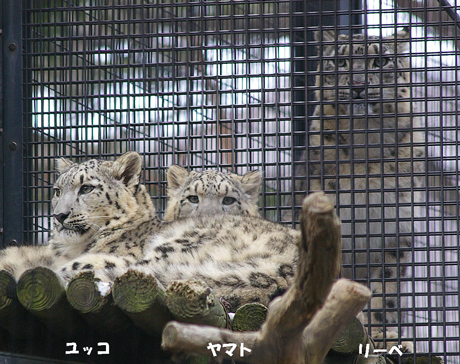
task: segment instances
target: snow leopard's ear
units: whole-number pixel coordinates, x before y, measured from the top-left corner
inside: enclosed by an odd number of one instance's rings
[[[315,40],[319,42],[325,41],[332,42],[336,40],[336,35],[334,31],[332,30],[327,30],[323,31],[319,30],[315,32]]]
[[[315,39],[318,43],[317,50],[319,55],[331,55],[335,54],[336,50],[336,44],[342,42],[350,38],[346,35],[342,34],[337,35],[334,30],[319,30],[315,32]]]
[[[237,175],[232,173],[233,178],[239,181],[244,192],[250,197],[252,202],[256,204],[259,198],[259,191],[261,186],[262,180],[262,173],[259,170],[249,171],[242,176]]]
[[[55,169],[57,170],[58,174],[61,174],[65,172],[71,168],[73,166],[77,164],[68,159],[64,158],[57,158],[55,161]]]
[[[177,190],[183,185],[185,181],[191,174],[196,172],[190,172],[190,173],[184,168],[180,166],[176,165],[171,165],[173,166],[170,166],[167,172],[168,193],[170,193]]]
[[[387,40],[390,39],[395,39],[396,37],[396,52],[394,53],[401,54],[406,52],[409,50],[410,34],[410,29],[407,27],[403,28],[403,29],[388,37],[383,38]],[[394,48],[392,43],[386,43],[388,44],[393,48]]]
[[[114,161],[112,167],[112,174],[114,178],[119,180],[129,188],[135,187],[139,184],[140,180],[140,176],[142,169],[142,159],[140,155],[136,152],[131,151],[124,154]]]

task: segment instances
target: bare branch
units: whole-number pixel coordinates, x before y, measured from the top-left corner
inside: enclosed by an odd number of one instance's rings
[[[236,353],[234,359],[245,363],[284,364],[318,364],[322,362],[338,333],[344,328],[351,318],[357,314],[371,297],[370,290],[358,283],[342,279],[333,284],[340,269],[341,248],[340,221],[334,212],[332,204],[324,193],[315,193],[305,199],[302,207],[301,224],[301,239],[299,243],[299,264],[295,282],[285,294],[271,302],[268,309],[267,319],[258,332],[250,333],[238,333],[227,330],[172,322],[167,325],[163,333],[162,347],[178,354],[204,354],[212,357],[213,353],[208,347],[209,343],[216,344],[236,344],[239,349],[243,345],[252,352]],[[225,350],[215,351],[217,360],[229,359]]]

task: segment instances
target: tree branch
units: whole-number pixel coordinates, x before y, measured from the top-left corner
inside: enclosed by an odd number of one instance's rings
[[[247,363],[282,364],[321,364],[337,335],[362,308],[371,296],[370,290],[360,284],[343,279],[333,284],[340,270],[341,247],[340,222],[328,197],[323,193],[316,193],[307,197],[303,203],[300,222],[301,230],[301,238],[299,244],[299,262],[295,282],[284,295],[271,302],[266,321],[257,333],[237,333],[227,330],[172,322],[167,325],[163,333],[162,347],[177,354],[186,353],[204,354],[212,357],[213,353],[208,347],[209,343],[216,344],[236,344],[238,349],[234,353],[233,359]],[[227,353],[227,349],[220,349],[214,359],[219,361],[230,358]],[[241,345],[250,350],[241,357]]]

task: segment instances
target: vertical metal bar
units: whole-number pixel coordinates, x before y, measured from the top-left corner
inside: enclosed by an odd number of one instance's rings
[[[305,81],[306,63],[306,38],[307,38],[305,26],[305,7],[306,5],[304,1],[294,1],[292,4],[292,18],[293,22],[292,27],[295,29],[292,33],[292,43],[295,45],[292,47],[293,71],[293,108],[292,112],[293,116],[294,146],[301,146],[305,145],[305,136],[296,132],[305,132],[306,124],[305,119],[306,115],[305,104],[306,99],[305,95],[306,89]],[[294,160],[297,160],[303,154],[301,150],[294,149]]]
[[[2,65],[3,99],[3,110],[1,123],[3,131],[1,138],[2,163],[1,164],[3,181],[2,190],[2,206],[3,210],[1,223],[3,231],[1,242],[2,246],[21,244],[23,240],[23,157],[22,119],[23,115],[22,100],[22,1],[4,0],[2,4]]]

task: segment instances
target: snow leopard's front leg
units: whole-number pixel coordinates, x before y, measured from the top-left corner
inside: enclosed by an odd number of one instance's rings
[[[67,283],[73,279],[74,277],[83,272],[94,272],[94,277],[103,282],[111,283],[119,276],[123,274],[132,266],[136,263],[136,258],[129,256],[118,257],[110,254],[100,253],[87,253],[59,267],[56,272],[63,281]]]
[[[2,270],[6,271],[14,277],[17,282],[22,274],[27,270],[35,268],[40,266],[52,269],[57,266],[65,260],[59,257],[47,246],[31,246],[9,247],[0,251],[0,271]]]

